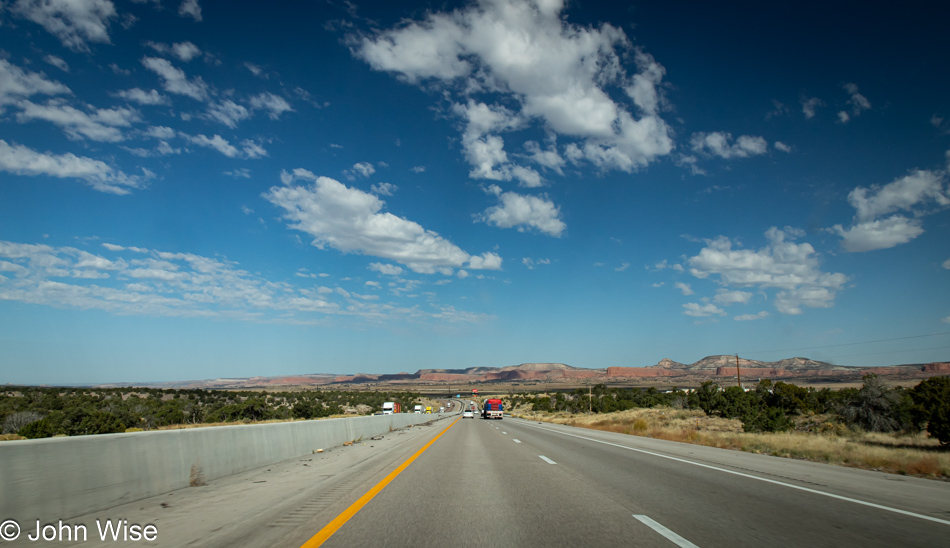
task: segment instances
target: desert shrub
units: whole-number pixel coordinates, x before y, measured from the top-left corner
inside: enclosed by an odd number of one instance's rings
[[[915,424],[919,427],[926,423],[926,428],[929,434],[939,440],[942,445],[950,445],[950,377],[932,377],[923,381],[908,392],[913,403],[911,411]]]
[[[903,400],[903,394],[897,390],[889,388],[877,375],[871,374],[863,377],[864,383],[861,389],[840,407],[839,414],[842,419],[848,426],[857,427],[870,432],[894,432],[910,425],[909,406]]]

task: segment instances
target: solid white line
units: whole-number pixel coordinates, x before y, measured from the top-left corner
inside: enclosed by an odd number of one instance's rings
[[[648,526],[655,531],[662,535],[681,548],[698,548],[697,546],[649,517],[645,515],[638,515],[634,514],[633,517]]]
[[[521,441],[517,439],[513,439],[513,440],[515,443],[519,443],[520,445]]]
[[[582,439],[655,456],[701,467],[757,480],[828,497],[879,509],[947,525],[950,525],[950,521],[908,511],[860,500],[770,479],[700,463],[680,458],[600,440],[559,431],[552,429],[526,424],[526,426],[568,436]]]
[[[539,455],[540,458],[550,464],[555,464],[557,463],[550,459],[545,456],[541,455]]]

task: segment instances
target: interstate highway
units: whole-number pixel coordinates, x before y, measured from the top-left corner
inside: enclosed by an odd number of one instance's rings
[[[331,535],[323,546],[691,546],[941,546],[950,538],[950,483],[887,474],[521,420],[456,419],[457,414],[429,425],[349,448],[337,448],[311,461],[296,459],[260,470],[96,514],[159,524],[159,546],[302,546],[372,488],[440,433],[436,441]],[[88,516],[69,521],[95,523]]]

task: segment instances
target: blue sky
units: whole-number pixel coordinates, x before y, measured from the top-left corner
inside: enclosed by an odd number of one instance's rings
[[[552,361],[582,367],[649,366],[666,357],[686,364],[715,353],[764,360],[800,356],[862,366],[939,361],[950,357],[950,112],[947,8],[930,3],[886,9],[849,3],[668,5],[513,0],[434,4],[343,2],[273,3],[148,0],[11,0],[0,6],[0,383],[137,382],[327,372],[392,372]]]

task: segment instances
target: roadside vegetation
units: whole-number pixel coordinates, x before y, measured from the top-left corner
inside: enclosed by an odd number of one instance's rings
[[[525,418],[622,433],[850,466],[946,479],[950,478],[950,377],[932,377],[909,389],[888,387],[874,375],[864,377],[863,387],[839,390],[814,390],[780,382],[762,381],[749,391],[734,387],[723,389],[710,381],[691,392],[608,388],[602,385],[566,393],[509,395],[505,398],[514,414]]]
[[[383,401],[399,401],[405,410],[423,399],[419,393],[407,392],[316,391],[278,392],[146,389],[140,388],[93,389],[85,388],[5,387],[0,394],[0,423],[3,429],[0,440],[112,433],[132,431],[322,418],[336,416],[381,412]]]

